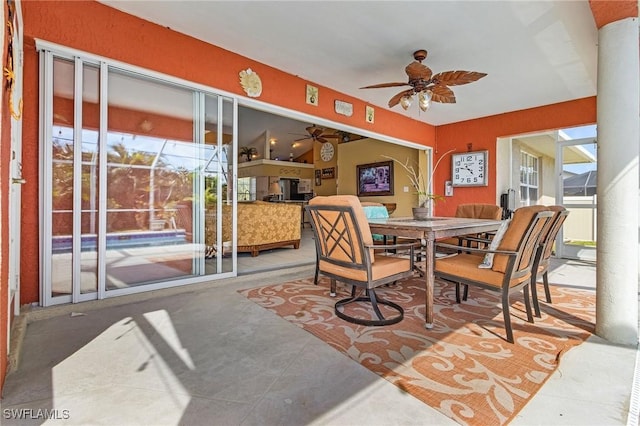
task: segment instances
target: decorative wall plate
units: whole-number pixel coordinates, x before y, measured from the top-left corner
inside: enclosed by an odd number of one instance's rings
[[[260,78],[257,73],[256,73],[249,68],[247,70],[243,70],[239,73],[240,79],[240,83],[242,87],[246,94],[250,97],[259,97],[262,92],[262,83]]]

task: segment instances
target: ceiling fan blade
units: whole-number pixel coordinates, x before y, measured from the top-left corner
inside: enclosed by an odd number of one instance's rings
[[[441,84],[447,86],[461,85],[470,83],[478,80],[482,78],[488,74],[484,73],[465,71],[445,71],[447,72],[438,73],[431,78],[438,83],[436,84]]]
[[[296,139],[292,142],[298,142],[310,139],[313,139],[309,136],[307,136],[302,138]]]
[[[329,142],[322,136],[318,136],[315,140],[322,143]]]
[[[405,72],[406,72],[408,76],[410,81],[420,79],[427,80],[431,78],[432,72],[430,68],[425,65],[420,63],[421,62],[414,61],[405,68]]]
[[[397,82],[394,83],[384,83],[378,84],[362,87],[359,89],[381,88],[392,87],[404,86],[408,86],[410,84],[406,82],[403,83]]]
[[[335,134],[324,134],[320,136],[326,139],[336,139],[340,138],[340,136]]]
[[[401,98],[404,96],[411,96],[413,93],[413,89],[409,89],[401,92],[397,94],[389,100],[388,105],[390,108],[393,107],[399,103]]]
[[[443,85],[436,85],[429,88],[432,93],[432,97],[431,102],[447,103],[456,103],[456,99],[454,94],[452,90],[448,87]]]
[[[314,129],[312,133],[311,131],[311,135],[314,139],[322,135],[323,131],[323,129],[319,128],[315,128],[315,131]]]

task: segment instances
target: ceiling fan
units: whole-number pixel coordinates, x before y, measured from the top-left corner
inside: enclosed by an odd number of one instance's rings
[[[390,99],[388,105],[390,108],[400,103],[405,110],[411,105],[411,97],[418,93],[419,106],[425,112],[429,107],[431,102],[448,103],[456,103],[454,92],[447,86],[463,85],[476,81],[488,74],[484,73],[467,71],[449,71],[443,72],[433,75],[431,69],[421,62],[427,57],[427,50],[418,50],[413,53],[415,61],[408,65],[404,70],[408,76],[408,82],[386,83],[377,84],[363,87],[360,89],[380,88],[402,86],[411,86],[411,89],[405,90],[397,94]]]
[[[308,133],[305,137],[298,139],[294,140],[294,142],[310,139],[323,143],[329,141],[326,139],[338,139],[340,136],[336,134],[325,134],[325,129],[313,125],[305,128]]]

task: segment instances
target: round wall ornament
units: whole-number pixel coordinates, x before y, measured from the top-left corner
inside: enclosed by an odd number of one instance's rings
[[[262,92],[262,83],[260,78],[257,73],[249,68],[247,70],[243,70],[239,73],[240,79],[240,83],[242,87],[246,94],[250,97],[259,97]]]

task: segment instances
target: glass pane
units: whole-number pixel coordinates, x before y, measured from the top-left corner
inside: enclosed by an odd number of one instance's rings
[[[597,202],[596,193],[597,187],[596,143],[589,143],[581,145],[565,146],[562,151],[563,161],[563,204],[570,212],[563,226],[564,243],[573,246],[568,253],[568,257],[585,257],[587,251],[593,251],[596,246],[597,234],[596,224]],[[571,252],[582,253],[581,255],[572,256]]]
[[[232,263],[233,241],[232,229],[233,219],[232,209],[233,203],[233,181],[231,173],[233,169],[232,159],[236,157],[232,154],[233,130],[233,102],[227,98],[222,100],[222,123],[218,118],[218,97],[207,95],[205,99],[205,143],[206,161],[204,169],[205,217],[204,239],[207,256],[206,273],[231,272],[233,267]]]
[[[99,67],[84,65],[83,70],[83,89],[81,153],[82,157],[81,199],[81,264],[80,293],[86,293],[97,292],[98,279],[97,260],[97,247],[96,240],[98,232],[99,169],[98,142],[100,114],[99,107]]]
[[[191,239],[192,223],[190,211],[183,214],[182,207],[190,208],[193,197],[192,179],[195,163],[193,154],[193,95],[192,91],[116,70],[109,69],[109,93],[107,151],[107,173],[106,286],[107,290],[139,285],[193,275],[196,257],[200,254],[194,249]]]
[[[52,186],[51,190],[52,204],[51,219],[52,229],[51,280],[51,296],[69,295],[72,291],[72,242],[73,220],[73,163],[75,154],[73,142],[74,136],[73,124],[74,116],[74,62],[56,58],[53,63],[53,91],[52,160]]]

